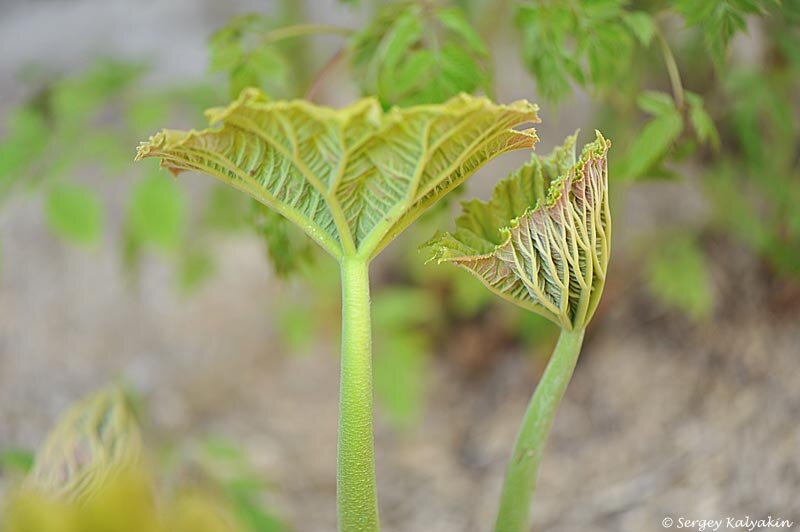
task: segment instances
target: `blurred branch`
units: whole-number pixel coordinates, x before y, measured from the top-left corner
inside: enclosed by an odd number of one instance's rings
[[[337,26],[324,24],[301,24],[281,28],[267,32],[261,40],[261,44],[269,44],[292,38],[307,36],[327,34],[336,34],[346,36],[352,35],[353,30]]]
[[[669,44],[659,26],[655,25],[656,29],[655,35],[658,41],[668,74],[672,88],[673,95],[677,108],[682,111],[684,107],[684,90],[678,66]]]
[[[339,65],[346,56],[346,48],[342,48],[332,56],[323,66],[312,80],[308,87],[307,91],[305,92],[304,99],[311,101],[315,101],[316,97],[324,82]]]

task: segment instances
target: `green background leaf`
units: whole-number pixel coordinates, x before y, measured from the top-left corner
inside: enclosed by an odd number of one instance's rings
[[[46,203],[46,215],[49,226],[56,234],[76,243],[83,244],[95,244],[99,239],[101,234],[103,222],[103,211],[101,202],[96,193],[91,189],[79,185],[62,183],[57,185],[49,192]]]
[[[185,202],[182,191],[177,186],[175,182],[161,173],[154,173],[140,180],[135,184],[131,196],[127,215],[128,223],[132,236],[144,244],[151,244],[164,249],[173,249],[177,247],[185,226]]]
[[[704,254],[693,237],[689,235],[681,234],[672,237],[659,239],[659,246],[648,255],[645,271],[649,290],[667,307],[679,310],[696,320],[708,319],[713,311],[714,298],[710,275]]]

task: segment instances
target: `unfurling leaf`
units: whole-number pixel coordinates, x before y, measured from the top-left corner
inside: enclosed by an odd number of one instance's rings
[[[339,110],[314,105],[304,101],[268,101],[259,90],[248,89],[228,107],[208,111],[210,122],[221,127],[187,132],[164,130],[139,146],[137,158],[161,157],[163,166],[175,173],[185,170],[197,170],[213,176],[246,193],[292,221],[334,257],[351,256],[373,257],[422,213],[475,172],[483,164],[508,151],[532,147],[538,139],[532,129],[520,131],[511,128],[538,121],[537,107],[525,101],[499,106],[489,100],[462,95],[442,104],[383,111],[376,99],[367,98]]]
[[[533,156],[532,160],[509,178],[499,183],[489,203],[475,201],[464,204],[464,212],[457,220],[457,231],[438,235],[428,244],[433,252],[432,260],[454,263],[478,276],[488,288],[504,298],[544,316],[568,330],[584,328],[592,317],[604,285],[610,249],[611,225],[607,186],[607,153],[610,143],[598,131],[596,141],[585,146],[579,160],[575,160],[575,135],[548,157]]]
[[[138,423],[129,400],[123,391],[112,388],[84,400],[71,408],[62,418],[48,436],[45,443],[36,456],[33,468],[28,479],[32,487],[41,492],[69,500],[81,500],[102,489],[109,480],[136,465],[140,458],[141,442]]]

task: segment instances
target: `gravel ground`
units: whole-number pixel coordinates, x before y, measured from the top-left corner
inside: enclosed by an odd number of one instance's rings
[[[243,444],[258,470],[276,485],[275,505],[299,530],[322,531],[335,529],[334,484],[337,381],[336,338],[322,338],[306,356],[283,356],[277,346],[272,315],[282,299],[303,296],[301,288],[275,283],[254,239],[227,240],[219,244],[221,261],[217,275],[194,296],[184,297],[174,290],[169,266],[159,259],[148,260],[137,283],[122,275],[113,245],[87,252],[62,245],[48,237],[33,199],[6,211],[3,218],[4,266],[0,304],[0,446],[36,446],[61,409],[85,393],[122,376],[148,398],[154,432],[161,441],[217,434]],[[602,308],[588,336],[584,354],[559,415],[542,470],[535,515],[536,530],[658,531],[663,517],[777,516],[800,520],[800,468],[798,414],[800,407],[800,377],[796,369],[800,332],[794,319],[797,302],[783,296],[798,287],[767,285],[758,264],[737,248],[716,246],[728,259],[713,273],[719,299],[718,311],[710,322],[696,327],[654,306],[637,290],[635,273],[615,271]],[[433,362],[427,410],[420,427],[398,434],[379,414],[377,442],[383,517],[386,531],[413,530],[467,532],[489,529],[506,455],[539,369],[535,359],[512,347],[494,355],[480,372],[465,371],[453,354],[470,347],[453,340]]]

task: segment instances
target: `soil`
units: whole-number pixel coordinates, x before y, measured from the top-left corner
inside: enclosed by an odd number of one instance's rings
[[[3,215],[4,268],[0,293],[0,446],[35,447],[63,408],[84,394],[121,376],[142,392],[149,405],[151,442],[183,441],[216,435],[243,445],[259,473],[274,485],[270,503],[302,532],[335,530],[334,482],[337,378],[336,338],[318,338],[308,355],[283,355],[275,334],[274,312],[286,297],[307,297],[303,289],[274,280],[257,241],[244,237],[220,241],[218,272],[196,295],[184,296],[175,290],[169,260],[150,258],[136,279],[123,274],[113,244],[87,251],[60,244],[47,235],[35,200],[18,203]],[[718,304],[713,318],[699,325],[662,309],[643,293],[634,268],[613,270],[604,303],[587,336],[583,355],[557,418],[542,469],[534,511],[535,530],[659,531],[663,518],[778,517],[800,520],[800,433],[797,422],[800,411],[800,338],[791,284],[780,284],[747,252],[722,239],[709,249],[718,259],[713,274]],[[476,335],[455,335],[432,361],[426,409],[422,422],[411,430],[397,431],[377,412],[378,471],[384,527],[387,531],[477,532],[490,529],[504,465],[518,422],[541,369],[541,358],[505,341],[476,371],[473,357],[460,357]]]

